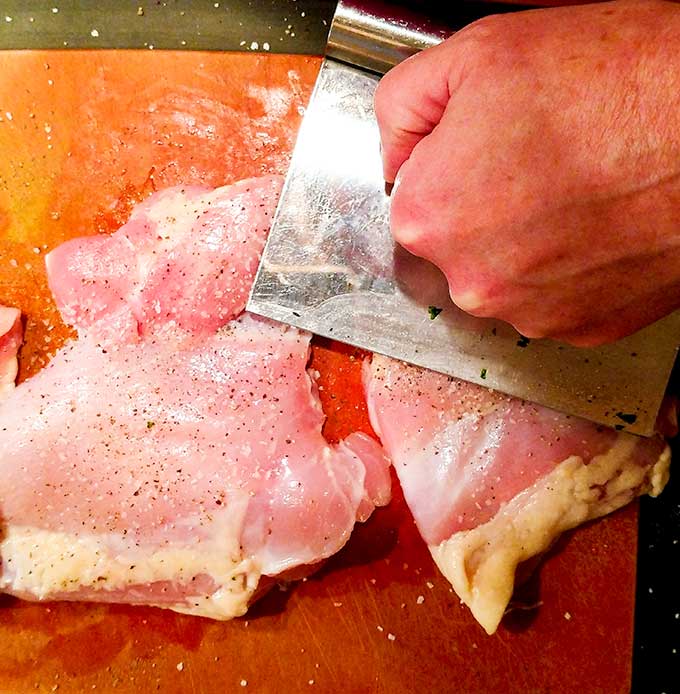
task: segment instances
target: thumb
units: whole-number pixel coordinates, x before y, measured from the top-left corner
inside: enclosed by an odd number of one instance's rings
[[[383,77],[377,88],[375,96],[375,111],[381,137],[384,177],[387,182],[393,182],[400,167],[409,157],[413,149],[419,141],[430,133],[440,120],[450,97],[448,47],[448,42],[426,49],[396,66]]]

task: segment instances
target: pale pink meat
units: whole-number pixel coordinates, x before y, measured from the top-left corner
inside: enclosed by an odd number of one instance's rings
[[[14,389],[18,369],[17,354],[22,342],[23,334],[21,322],[21,312],[16,308],[0,306],[0,398],[6,398]]]
[[[148,603],[217,618],[243,613],[260,579],[324,560],[345,545],[354,525],[390,499],[388,463],[376,441],[358,433],[331,447],[320,434],[324,418],[313,381],[307,371],[310,334],[247,315],[228,320],[242,311],[280,186],[277,178],[242,182],[211,193],[175,190],[155,195],[134,212],[130,222],[113,236],[73,240],[49,254],[49,280],[65,317],[77,325],[81,337],[63,348],[41,372],[18,387],[12,398],[0,406],[0,514],[5,532],[0,539],[0,589],[28,598],[80,599]],[[178,223],[181,207],[192,208],[189,231]]]
[[[210,334],[243,311],[269,228],[282,181],[277,175],[242,180],[228,187],[211,190],[194,187],[175,187],[156,193],[135,208],[126,224],[111,236],[91,236],[67,241],[49,254],[46,259],[50,287],[64,319],[80,331],[97,325],[97,332],[113,333],[116,342],[125,334],[127,341],[174,326],[196,333]]]
[[[617,508],[643,492],[658,493],[667,479],[668,453],[664,438],[645,439],[609,429],[436,373],[376,355],[365,371],[365,385],[371,421],[394,465],[408,503],[420,531],[441,568],[487,630],[494,630],[510,597],[515,565],[547,549],[563,530]],[[507,585],[484,589],[505,571],[508,575],[510,594]],[[479,576],[494,563],[497,567],[484,576],[484,586]]]
[[[245,503],[238,535],[246,553],[257,557],[262,574],[275,575],[300,564],[314,563],[336,552],[347,541],[361,506],[384,501],[387,465],[376,444],[362,434],[355,434],[339,445],[331,448],[321,436],[323,417],[306,368],[310,335],[246,315],[214,336],[187,337],[181,341],[148,340],[138,344],[103,348],[87,335],[61,350],[44,370],[18,388],[13,398],[0,408],[2,477],[0,487],[3,521],[73,535],[124,536],[143,547],[186,545],[214,532],[213,518]],[[382,477],[370,499],[365,485],[366,467]],[[352,450],[364,444],[369,448],[361,458]]]

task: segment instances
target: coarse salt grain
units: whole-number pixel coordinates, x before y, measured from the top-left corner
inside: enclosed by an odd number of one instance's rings
[[[564,617],[567,621],[571,620],[572,615],[568,611],[564,613]]]
[[[95,38],[99,37],[99,33],[97,29],[95,28],[91,30],[90,35]]]
[[[252,43],[251,41],[250,48],[252,50],[256,50],[260,47],[259,46],[258,42],[254,41]]]
[[[428,589],[433,589],[434,585],[432,582],[428,581],[427,583],[426,581],[426,587],[427,585]]]
[[[9,23],[13,21],[12,17],[10,16],[5,16],[5,21]]]
[[[396,636],[394,634],[390,633],[388,633],[387,637],[389,641],[394,641],[396,640]]]
[[[419,605],[423,604],[425,600],[424,596],[423,595],[419,595],[417,598],[416,603]]]
[[[179,662],[176,666],[176,669],[181,672],[184,668],[184,666],[183,662]]]
[[[248,683],[247,680],[243,679],[240,682],[240,686],[242,687],[246,687]]]

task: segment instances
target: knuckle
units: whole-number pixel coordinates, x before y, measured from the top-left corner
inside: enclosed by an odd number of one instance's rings
[[[473,56],[483,56],[488,52],[495,51],[498,45],[499,41],[502,41],[505,33],[500,26],[503,20],[502,16],[498,15],[490,15],[475,21],[467,26],[452,37],[457,44],[459,49],[461,49]]]
[[[472,76],[495,84],[503,81],[501,76],[516,71],[521,53],[525,50],[517,38],[519,32],[516,26],[510,26],[511,22],[517,23],[518,19],[512,19],[504,15],[491,15],[478,20],[469,25],[452,37],[454,58],[461,80]]]
[[[551,337],[551,332],[548,327],[528,321],[521,320],[519,321],[509,321],[511,324],[520,335],[530,339],[542,339]]]
[[[459,34],[467,39],[472,38],[481,42],[494,38],[499,31],[499,25],[503,20],[502,15],[496,14],[492,14],[484,17],[480,18],[466,26]]]
[[[404,248],[417,255],[425,257],[427,249],[430,245],[430,235],[422,222],[415,223],[407,221],[402,221],[398,223],[392,222],[392,234],[395,241]]]
[[[482,281],[478,278],[471,278],[461,283],[456,283],[456,287],[449,282],[451,299],[458,307],[467,313],[480,318],[493,317],[498,318],[502,307],[499,302],[495,297],[495,293],[489,282]]]
[[[418,201],[418,196],[411,193],[408,179],[399,185],[393,193],[390,208],[390,225],[394,239],[401,245],[413,252],[417,253],[427,245],[432,233],[432,221],[428,212]]]
[[[379,82],[375,91],[374,98],[374,110],[379,123],[383,122],[389,119],[393,112],[396,99],[398,95],[398,84],[400,72],[398,65],[383,76]]]

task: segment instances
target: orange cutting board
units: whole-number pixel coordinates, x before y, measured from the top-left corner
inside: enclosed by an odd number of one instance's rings
[[[245,617],[224,624],[150,608],[69,603],[34,604],[0,596],[0,692],[293,692],[304,691],[335,692],[626,692],[630,681],[638,510],[635,505],[563,538],[519,595],[525,607],[507,616],[495,637],[487,637],[436,571],[396,486],[393,503],[356,530],[347,547],[311,578],[286,590],[273,589]],[[26,342],[21,354],[21,379],[37,371],[70,333],[59,320],[46,286],[43,263],[44,253],[69,237],[112,231],[125,220],[133,204],[155,189],[179,183],[217,185],[264,172],[285,172],[297,128],[319,66],[319,59],[299,56],[140,52],[7,52],[0,59],[0,302],[20,307],[26,316]],[[354,429],[370,430],[360,388],[360,352],[319,340],[314,349],[313,364],[321,373],[323,403],[328,415],[326,434],[332,441]]]

